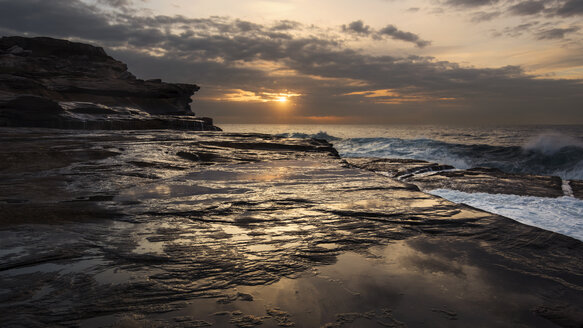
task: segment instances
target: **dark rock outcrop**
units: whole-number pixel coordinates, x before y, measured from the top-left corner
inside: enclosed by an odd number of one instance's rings
[[[513,194],[525,196],[552,197],[560,197],[565,195],[563,188],[563,180],[556,176],[545,176],[507,173],[494,168],[474,168],[463,170],[457,170],[451,166],[428,162],[420,160],[404,159],[362,158],[350,158],[346,161],[353,166],[384,174],[388,176],[405,182],[414,184],[424,190],[449,189],[472,193],[481,192],[495,194]],[[568,182],[573,191],[573,197],[583,198],[583,185],[581,181],[574,180]]]
[[[572,190],[573,196],[577,198],[583,199],[583,181],[581,180],[573,180],[568,182]]]
[[[191,96],[200,89],[197,85],[187,84],[165,83],[158,79],[144,81],[137,78],[127,70],[127,65],[108,56],[102,48],[86,44],[43,37],[32,38],[18,37],[1,37],[0,42],[0,126],[31,126],[82,129],[147,129],[170,128],[205,130],[216,130],[210,118],[196,117],[190,108]]]
[[[221,327],[265,321],[260,327],[376,327],[579,327],[583,319],[583,242],[420,192],[394,179],[344,165],[325,141],[286,138],[259,134],[212,133],[184,133],[180,131],[120,131],[94,132],[0,127],[0,263],[0,322],[2,327],[59,327],[84,326]]]

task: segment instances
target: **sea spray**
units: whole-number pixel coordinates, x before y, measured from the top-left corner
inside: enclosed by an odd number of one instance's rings
[[[539,227],[548,230],[561,233],[578,239],[583,241],[583,200],[571,197],[548,198],[544,197],[523,196],[503,194],[471,193],[445,189],[437,189],[428,192],[456,203],[463,203],[493,213],[508,217],[525,224]]]
[[[579,139],[569,136],[558,133],[546,133],[535,136],[529,139],[523,147],[526,151],[530,151],[539,152],[548,156],[550,156],[555,154],[566,148],[573,148],[583,150],[583,141]]]
[[[583,201],[572,197],[573,191],[568,180],[583,180],[583,126],[521,126],[517,127],[457,128],[434,126],[337,126],[299,125],[269,125],[244,126],[238,125],[232,131],[266,132],[292,138],[303,138],[310,137],[324,139],[332,143],[342,157],[373,157],[418,159],[452,165],[460,170],[478,166],[497,168],[510,173],[523,173],[559,176],[563,178],[563,193],[568,197],[548,198],[478,193],[473,194],[450,190],[434,190],[429,192],[457,202],[463,202],[482,209],[509,217],[524,223],[563,233],[583,240]]]
[[[522,146],[506,146],[482,144],[469,144],[453,143],[430,139],[408,139],[381,137],[359,138],[338,138],[323,131],[314,134],[300,133],[291,133],[279,134],[283,137],[302,138],[310,137],[327,140],[333,144],[342,157],[368,157],[417,159],[451,165],[459,169],[466,169],[474,167],[484,167],[497,168],[509,173],[519,173],[545,175],[555,175],[565,179],[583,180],[583,141],[575,138],[558,134],[544,134],[530,139]]]

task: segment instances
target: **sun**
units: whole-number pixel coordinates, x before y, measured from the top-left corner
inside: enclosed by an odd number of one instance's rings
[[[277,101],[282,103],[287,102],[288,98],[285,96],[279,96],[281,97],[277,97],[276,100]]]

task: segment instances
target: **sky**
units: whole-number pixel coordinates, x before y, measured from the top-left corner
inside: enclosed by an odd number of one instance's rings
[[[109,55],[128,64],[129,70],[141,79],[160,78],[167,82],[195,83],[202,88],[194,97],[192,108],[197,115],[213,117],[216,123],[309,123],[451,124],[583,124],[583,0],[311,0],[169,0],[0,0],[0,35],[48,36],[102,46]]]

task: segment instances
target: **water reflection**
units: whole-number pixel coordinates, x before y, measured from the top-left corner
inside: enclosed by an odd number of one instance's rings
[[[336,264],[316,267],[311,271],[294,277],[284,278],[274,284],[266,286],[240,286],[230,291],[230,301],[198,300],[183,310],[162,316],[179,315],[199,319],[219,327],[231,327],[232,319],[245,315],[257,318],[267,326],[275,325],[284,321],[299,327],[341,326],[354,327],[419,327],[423,326],[440,327],[513,327],[516,320],[536,326],[551,326],[549,322],[535,315],[532,311],[542,300],[530,294],[528,288],[517,282],[509,289],[502,287],[488,278],[491,272],[474,265],[460,249],[481,252],[476,247],[454,239],[449,240],[425,238],[414,238],[407,241],[394,242],[386,246],[374,247],[363,253],[348,252],[339,256]],[[427,248],[442,248],[442,254],[427,252]],[[240,294],[251,296],[241,300]]]
[[[493,233],[472,225],[472,220],[490,216],[410,189],[401,183],[346,166],[326,152],[306,151],[309,141],[289,141],[300,145],[301,151],[293,152],[289,147],[274,151],[273,140],[266,136],[260,146],[249,142],[251,137],[190,135],[150,132],[146,135],[134,132],[134,138],[123,143],[108,134],[94,136],[103,148],[119,147],[121,154],[101,160],[77,162],[55,171],[36,173],[58,179],[66,186],[29,179],[28,173],[14,177],[43,188],[22,188],[11,198],[31,201],[25,204],[2,203],[12,214],[38,224],[6,226],[0,233],[0,296],[4,301],[0,313],[9,313],[11,322],[33,321],[41,325],[103,327],[119,322],[141,326],[204,326],[206,322],[219,327],[262,323],[266,326],[318,326],[328,324],[360,327],[390,325],[492,326],[502,326],[515,314],[521,323],[538,325],[530,310],[541,302],[537,292],[527,293],[519,280],[530,279],[528,274],[514,276],[502,267],[505,262],[484,253],[481,247],[491,250],[502,229]],[[178,152],[209,152],[216,151],[215,162],[199,157],[177,156]],[[71,148],[82,154],[86,146],[71,141]],[[540,281],[531,281],[524,286],[538,286]],[[66,218],[68,223],[48,224]],[[512,304],[497,305],[502,298]]]

